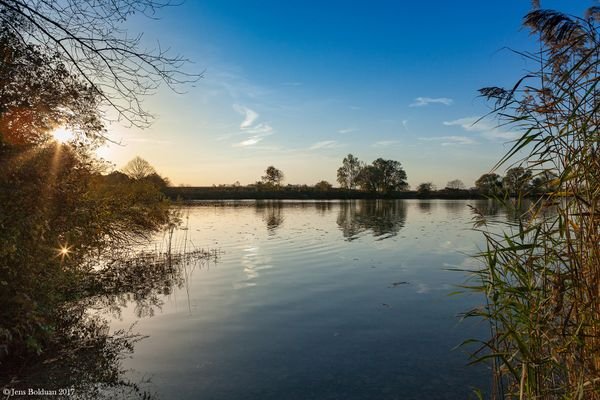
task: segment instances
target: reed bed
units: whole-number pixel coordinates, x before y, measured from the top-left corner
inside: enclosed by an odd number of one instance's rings
[[[483,318],[490,323],[491,334],[473,354],[474,362],[490,361],[494,375],[491,399],[600,399],[600,163],[599,150],[600,92],[599,88],[600,46],[598,31],[600,8],[594,6],[581,18],[547,10],[534,10],[525,17],[525,24],[539,41],[539,51],[519,54],[539,67],[527,74],[512,88],[487,87],[481,90],[483,96],[494,102],[494,113],[502,124],[518,130],[523,134],[497,166],[508,163],[533,169],[535,176],[554,176],[549,192],[536,201],[514,221],[497,227],[476,210],[476,227],[486,238],[486,247],[479,255],[483,267],[475,272],[470,289],[485,293],[486,305],[470,311],[465,315]],[[527,193],[522,193],[506,203],[518,204]]]

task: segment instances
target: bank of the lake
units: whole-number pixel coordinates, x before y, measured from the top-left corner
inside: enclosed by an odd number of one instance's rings
[[[339,200],[362,199],[426,199],[453,200],[486,199],[485,195],[476,190],[447,189],[421,193],[414,191],[400,191],[383,194],[378,192],[372,192],[360,190],[337,188],[331,188],[327,190],[320,190],[310,187],[289,185],[270,189],[258,188],[251,186],[220,186],[198,187],[187,186],[177,187],[165,187],[162,192],[172,200],[232,200],[236,199],[245,200],[257,199],[290,200]]]

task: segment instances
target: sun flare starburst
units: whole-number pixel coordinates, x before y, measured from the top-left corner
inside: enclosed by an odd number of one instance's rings
[[[63,127],[61,127],[56,129],[52,132],[52,136],[54,140],[60,143],[66,143],[72,140],[73,140],[74,136],[73,132]]]
[[[61,244],[56,250],[56,256],[61,258],[62,261],[65,257],[68,258],[72,252],[71,248],[73,247],[66,244]]]

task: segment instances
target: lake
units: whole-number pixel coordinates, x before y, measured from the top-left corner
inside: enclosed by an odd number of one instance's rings
[[[172,240],[175,247],[218,249],[218,260],[184,267],[184,280],[159,296],[156,308],[134,298],[122,304],[120,311],[109,313],[112,329],[128,328],[135,321],[134,331],[149,336],[137,344],[133,356],[123,361],[129,378],[162,399],[446,399],[468,398],[473,387],[486,388],[490,381],[485,365],[467,366],[469,359],[465,349],[455,347],[467,338],[486,338],[487,325],[473,320],[461,322],[458,315],[484,301],[476,295],[451,295],[466,278],[466,274],[449,269],[474,267],[474,260],[468,256],[484,243],[481,234],[473,231],[469,203],[500,219],[505,216],[488,201],[397,200],[379,201],[266,201],[206,202],[183,209],[183,229],[175,232]],[[163,234],[152,246],[163,249],[167,239]]]

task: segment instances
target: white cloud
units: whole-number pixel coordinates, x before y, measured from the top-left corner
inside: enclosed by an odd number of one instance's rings
[[[234,104],[233,107],[234,110],[244,116],[244,119],[240,125],[240,129],[246,129],[252,126],[252,124],[259,118],[259,114],[253,110],[247,107],[238,104]]]
[[[248,138],[240,142],[232,144],[233,147],[244,147],[253,146],[262,141],[266,137],[273,134],[274,130],[270,124],[262,122],[256,123],[257,119],[259,118],[259,114],[255,111],[245,106],[237,104],[233,104],[233,109],[240,114],[244,116],[244,119],[240,125],[241,134],[246,134],[250,135]],[[227,135],[230,137],[233,135]]]
[[[352,132],[357,131],[357,129],[353,128],[346,128],[338,130],[338,133],[343,134],[351,133]]]
[[[419,138],[419,140],[426,141],[440,141],[442,146],[463,145],[467,145],[476,144],[477,142],[470,138],[465,136],[440,136],[436,137]]]
[[[262,141],[265,137],[270,136],[273,132],[272,128],[266,124],[260,124],[245,131],[249,133],[254,133],[254,135],[250,136],[245,140],[233,144],[233,147],[245,147],[254,145]]]
[[[374,147],[382,147],[389,146],[400,143],[398,140],[385,140],[383,141],[378,141],[372,144],[371,146]]]
[[[263,140],[265,136],[261,136],[257,135],[258,136],[252,136],[245,140],[238,143],[233,144],[233,147],[245,147],[254,145],[258,143]]]
[[[269,124],[265,123],[259,123],[259,124],[247,128],[243,131],[252,134],[259,134],[263,136],[266,136],[272,133],[273,129]]]
[[[442,123],[447,126],[459,126],[467,131],[480,133],[481,136],[487,139],[497,141],[497,140],[508,141],[517,139],[520,135],[519,133],[500,129],[489,121],[476,116],[457,119],[452,121],[446,121]]]
[[[314,143],[309,149],[311,150],[322,149],[335,148],[340,146],[340,144],[336,141],[332,140],[328,140],[326,141],[322,141]]]
[[[442,97],[442,98],[419,97],[418,97],[414,99],[414,103],[410,104],[410,107],[416,107],[427,106],[427,105],[436,103],[441,104],[448,106],[453,104],[453,99],[449,98]]]
[[[402,120],[402,124],[404,128],[404,129],[408,131],[408,121],[409,120],[406,119]]]

